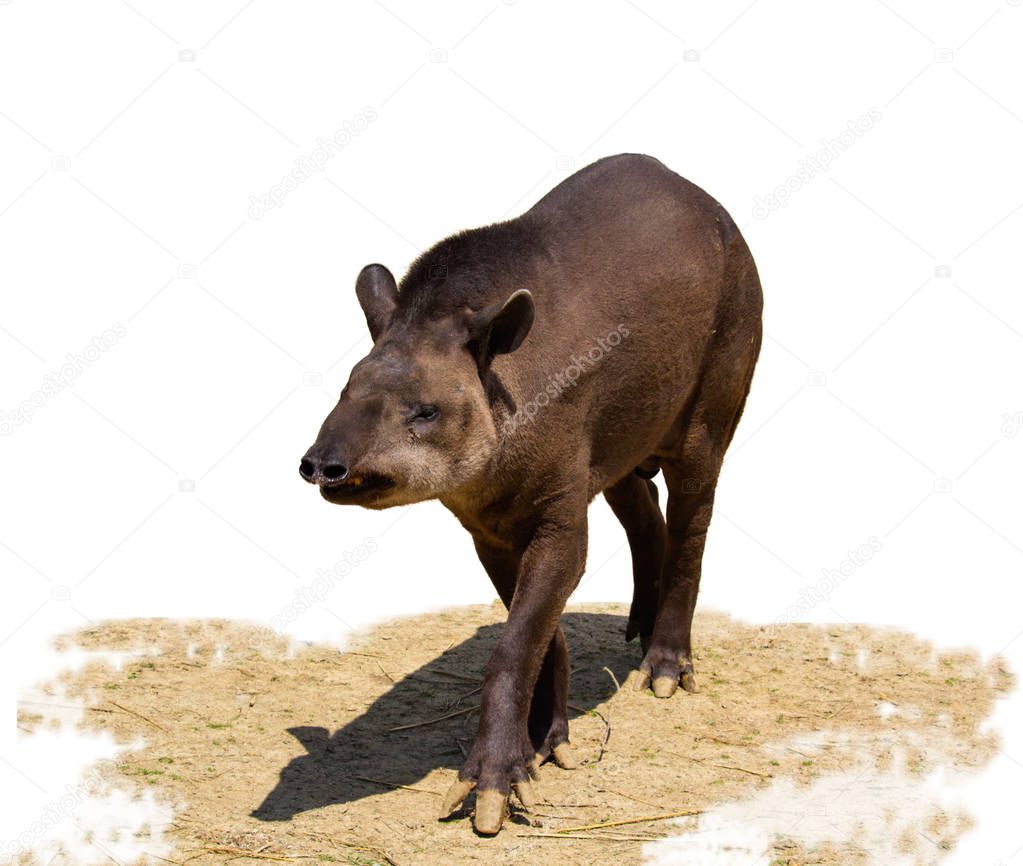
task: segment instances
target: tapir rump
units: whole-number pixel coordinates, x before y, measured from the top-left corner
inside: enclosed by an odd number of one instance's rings
[[[484,673],[478,732],[457,780],[443,802],[442,818],[455,810],[476,787],[475,829],[484,835],[499,832],[512,790],[528,809],[534,798],[530,780],[541,760],[573,768],[567,717],[569,657],[559,620],[587,559],[587,504],[601,492],[624,527],[631,548],[634,591],[625,639],[639,637],[643,653],[637,685],[664,699],[695,687],[690,632],[719,470],[743,409],[761,344],[762,294],[754,259],[733,220],[715,199],[649,156],[621,155],[598,161],[568,178],[516,219],[454,234],[419,256],[398,285],[386,267],[371,263],[357,277],[356,290],[374,344],[359,362],[299,468],[328,502],[382,508],[439,498],[471,535],[481,562],[508,611],[507,622]],[[662,472],[668,497],[662,514],[652,477]]]

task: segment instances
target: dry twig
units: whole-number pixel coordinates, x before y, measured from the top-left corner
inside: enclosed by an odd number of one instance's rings
[[[440,674],[474,683],[479,683],[481,678],[478,676],[472,676],[440,668],[432,667],[425,667],[421,669],[424,672]]]
[[[300,858],[276,855],[267,853],[263,851],[251,851],[225,846],[205,846],[203,850],[210,853],[218,853],[240,858],[259,859],[264,859],[283,862],[295,862]]]
[[[701,814],[703,810],[681,810],[659,815],[645,816],[566,828],[560,828],[556,832],[560,834],[594,830],[631,824],[648,822]]]
[[[650,837],[617,835],[613,836],[607,835],[564,835],[557,833],[537,833],[523,834],[516,834],[518,838],[535,838],[558,839],[565,841],[602,841],[606,842],[625,841],[637,841],[646,842],[651,841]]]
[[[611,735],[611,725],[612,703],[613,699],[617,696],[621,689],[620,684],[615,675],[606,665],[603,670],[608,673],[614,683],[616,688],[615,692],[608,701],[606,718],[602,716],[605,723],[605,731],[600,746],[600,750],[595,763],[601,762]]]
[[[441,796],[438,792],[432,791],[427,789],[394,783],[384,781],[362,776],[352,776],[356,779],[391,788],[429,794],[436,796]]]
[[[142,720],[152,725],[158,729],[166,733],[170,733],[168,729],[146,716],[132,710],[114,701],[110,701],[111,704],[126,713]]]
[[[657,809],[664,808],[657,804],[637,798],[619,791],[612,789],[605,788],[598,791],[602,792],[611,793],[626,799]]]
[[[433,724],[450,718],[470,713],[478,709],[479,705],[474,706],[451,712],[432,719],[395,727],[388,729],[388,732],[396,732]]]

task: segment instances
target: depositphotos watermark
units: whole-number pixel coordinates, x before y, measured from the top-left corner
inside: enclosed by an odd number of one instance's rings
[[[816,152],[800,159],[798,169],[766,196],[757,196],[753,202],[752,215],[758,220],[764,220],[773,212],[787,206],[792,197],[817,176],[828,171],[833,161],[845,152],[882,119],[882,115],[879,109],[872,107],[866,112],[848,123],[846,128],[834,137],[821,139],[821,147]]]
[[[597,339],[592,347],[583,354],[573,355],[566,366],[559,372],[548,377],[546,386],[520,407],[503,422],[502,429],[505,434],[511,434],[522,424],[532,422],[539,412],[566,391],[574,386],[583,373],[595,367],[608,354],[630,335],[630,331],[624,324],[620,324],[605,335]]]
[[[344,123],[332,136],[318,138],[316,148],[309,154],[294,160],[296,166],[277,183],[266,192],[260,195],[251,195],[247,214],[251,220],[259,220],[271,209],[282,207],[287,196],[315,174],[323,170],[328,161],[377,120],[378,115],[372,107],[365,107],[363,111]]]
[[[304,585],[295,591],[293,600],[268,622],[267,628],[276,635],[281,635],[289,623],[293,622],[316,605],[322,603],[330,592],[335,587],[379,549],[375,538],[367,537],[362,543],[345,552],[331,569],[317,569],[317,576],[311,583]]]
[[[39,388],[31,393],[9,412],[0,411],[0,436],[10,435],[17,427],[26,425],[32,421],[36,413],[40,409],[51,399],[72,386],[79,375],[98,360],[127,334],[127,329],[119,322],[115,322],[112,326],[93,338],[90,344],[77,353],[67,353],[64,364],[58,369],[46,374]]]
[[[1011,415],[1008,413],[1003,413],[1000,431],[1003,436],[1010,438],[1015,437],[1023,428],[1023,411],[1018,411]]]
[[[34,846],[54,828],[66,820],[73,818],[76,811],[86,800],[104,787],[103,783],[98,773],[88,773],[77,786],[66,785],[64,793],[57,799],[47,803],[40,812],[38,818],[13,839],[6,841],[0,841],[0,864],[12,864],[30,856]]]
[[[821,568],[822,577],[815,582],[802,588],[795,602],[786,609],[785,613],[777,618],[772,625],[776,627],[799,621],[817,605],[826,602],[840,586],[882,550],[882,542],[875,536],[871,536],[865,543],[861,544],[854,550],[849,550],[847,557],[834,569]]]

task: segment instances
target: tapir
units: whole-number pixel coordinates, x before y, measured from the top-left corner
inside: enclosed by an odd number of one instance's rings
[[[509,614],[483,675],[478,731],[456,781],[442,803],[442,819],[456,811],[476,787],[475,830],[486,836],[500,831],[512,790],[527,809],[535,802],[536,767],[550,757],[560,768],[574,768],[567,717],[569,657],[559,618],[585,567],[588,505],[601,492],[624,528],[631,550],[634,589],[625,640],[639,636],[643,655],[633,683],[663,699],[695,688],[690,631],[719,470],[744,406],[762,339],[762,293],[756,266],[737,225],[715,199],[650,156],[625,154],[599,160],[568,177],[517,218],[453,234],[418,256],[399,284],[386,267],[370,263],[357,276],[355,288],[374,345],[358,363],[300,465],[300,475],[329,502],[381,509],[435,498],[445,505],[471,535],[480,560]],[[654,477],[662,472],[667,498],[663,514]]]

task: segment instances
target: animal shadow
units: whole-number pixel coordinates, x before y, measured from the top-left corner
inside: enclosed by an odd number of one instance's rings
[[[305,811],[354,801],[386,791],[389,786],[415,785],[436,768],[458,769],[474,734],[478,712],[464,712],[435,723],[398,730],[392,729],[464,710],[479,703],[478,681],[500,633],[501,624],[481,626],[472,637],[448,649],[383,693],[359,716],[331,734],[326,727],[306,726],[287,729],[306,751],[281,768],[278,783],[250,814],[261,821],[283,821]],[[620,683],[639,661],[639,650],[624,643],[625,617],[611,614],[574,612],[561,617],[573,663],[569,717],[574,718],[605,701],[615,688],[604,667],[610,668]],[[463,680],[438,671],[461,673]]]

